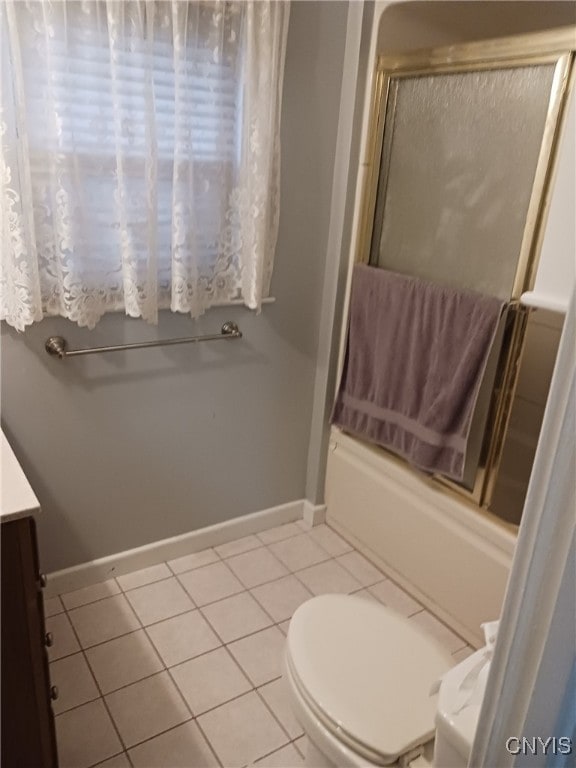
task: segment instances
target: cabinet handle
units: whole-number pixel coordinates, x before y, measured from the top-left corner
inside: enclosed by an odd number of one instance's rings
[[[48,647],[52,647],[54,642],[54,640],[52,632],[47,632],[45,636],[45,645]]]
[[[39,581],[41,588],[45,588],[47,586],[47,582],[48,580],[46,574],[40,574],[39,579]]]
[[[57,686],[53,685],[50,689],[50,699],[54,701],[58,699],[59,695],[59,691]]]

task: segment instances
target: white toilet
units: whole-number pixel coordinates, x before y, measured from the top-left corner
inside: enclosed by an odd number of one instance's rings
[[[293,615],[288,632],[285,656],[285,673],[293,710],[307,737],[306,766],[318,768],[353,766],[377,766],[462,768],[466,766],[480,706],[465,707],[468,692],[461,687],[483,663],[479,658],[480,651],[452,669],[452,657],[413,624],[384,606],[360,597],[344,595],[322,595],[303,603]],[[443,677],[439,696],[430,692]]]

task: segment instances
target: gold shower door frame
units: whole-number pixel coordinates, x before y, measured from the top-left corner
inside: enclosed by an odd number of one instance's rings
[[[492,499],[518,376],[529,310],[520,304],[520,296],[533,288],[544,232],[562,123],[565,118],[567,99],[574,77],[574,50],[576,46],[576,26],[546,32],[452,46],[400,55],[378,57],[373,92],[365,164],[366,168],[356,258],[357,262],[369,263],[385,134],[386,116],[390,97],[392,80],[410,77],[473,72],[550,64],[554,65],[554,73],[545,123],[512,290],[509,298],[511,318],[501,355],[483,442],[483,453],[472,491],[439,475],[432,478],[446,489],[457,493],[481,507],[488,508]]]

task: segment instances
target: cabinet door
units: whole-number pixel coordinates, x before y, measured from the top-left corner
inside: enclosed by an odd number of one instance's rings
[[[45,632],[37,562],[35,527],[33,519],[28,517],[2,524],[1,539],[1,641],[1,662],[2,728],[1,761],[3,768],[57,768],[57,761],[54,720],[51,708],[47,657],[44,645]]]

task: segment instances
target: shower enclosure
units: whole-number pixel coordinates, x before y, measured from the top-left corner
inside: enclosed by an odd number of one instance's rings
[[[520,297],[533,286],[548,201],[552,169],[573,71],[574,27],[555,31],[378,59],[370,130],[366,181],[357,258],[374,266],[444,284],[499,297],[507,302],[474,412],[463,481],[458,484],[438,476],[438,481],[484,508],[490,508],[508,426],[529,314]]]

